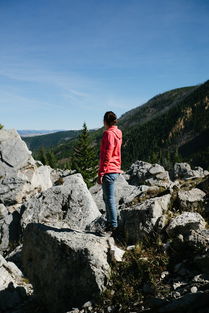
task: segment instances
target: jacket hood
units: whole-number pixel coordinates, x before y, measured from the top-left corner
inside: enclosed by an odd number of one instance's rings
[[[118,139],[122,139],[122,131],[120,129],[119,130],[117,126],[112,126],[106,131],[111,131],[116,135]]]

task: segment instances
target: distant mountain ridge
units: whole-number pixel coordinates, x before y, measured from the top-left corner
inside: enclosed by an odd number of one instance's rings
[[[39,135],[43,135],[51,133],[59,132],[60,131],[64,131],[62,130],[30,130],[24,129],[26,130],[17,130],[17,131],[20,135],[22,137],[35,136]]]

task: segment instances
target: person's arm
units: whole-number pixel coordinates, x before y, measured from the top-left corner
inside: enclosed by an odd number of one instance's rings
[[[113,132],[105,132],[104,134],[103,143],[104,147],[103,145],[104,152],[102,162],[100,162],[100,166],[98,175],[101,176],[103,176],[105,173],[108,167],[108,165],[111,159],[114,148],[114,136]]]

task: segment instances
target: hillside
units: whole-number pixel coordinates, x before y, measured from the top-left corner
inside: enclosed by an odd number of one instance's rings
[[[209,81],[200,85],[174,89],[158,95],[149,100],[148,102],[129,111],[122,115],[118,121],[118,126],[123,130],[123,144],[122,149],[123,169],[125,170],[137,159],[153,162],[159,162],[168,167],[172,167],[173,162],[180,160],[189,162],[194,166],[199,165],[205,168],[209,168]],[[78,133],[72,131],[67,139],[66,132],[40,136],[24,139],[28,145],[30,149],[35,150],[42,145],[48,147],[52,147],[59,160],[66,159],[70,157],[73,146]],[[96,146],[99,155],[99,144],[102,136],[103,128],[91,131],[91,136]]]
[[[55,146],[66,140],[69,140],[73,138],[77,137],[80,132],[79,130],[71,130],[67,131],[61,131],[44,135],[39,135],[31,137],[22,137],[22,138],[26,143],[29,149],[33,151],[38,150],[39,148],[43,146],[48,148],[51,147]]]

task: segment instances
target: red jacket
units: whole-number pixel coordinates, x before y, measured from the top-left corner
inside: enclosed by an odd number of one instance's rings
[[[122,173],[121,166],[121,155],[122,135],[122,131],[115,125],[113,125],[103,132],[103,135],[100,147],[100,158],[98,174],[100,176],[102,176],[107,173]]]

